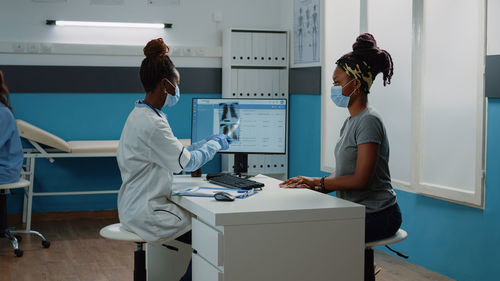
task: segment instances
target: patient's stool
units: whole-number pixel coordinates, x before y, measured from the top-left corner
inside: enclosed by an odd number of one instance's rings
[[[40,233],[36,231],[30,230],[17,230],[14,228],[9,228],[7,225],[7,218],[6,197],[5,190],[13,189],[18,188],[27,188],[30,184],[30,182],[22,178],[17,182],[6,184],[0,184],[0,208],[2,208],[0,212],[1,216],[0,230],[0,234],[4,234],[6,238],[9,239],[11,244],[14,249],[14,252],[17,257],[21,257],[23,255],[23,251],[19,247],[19,242],[21,242],[22,238],[21,236],[15,234],[23,233],[28,234],[33,234],[37,235],[42,238],[42,245],[45,249],[50,247],[50,242]]]
[[[138,245],[134,254],[134,281],[146,281],[146,271],[145,256],[145,252],[143,248],[143,244],[146,243],[144,240],[134,233],[130,232],[126,230],[122,227],[121,223],[116,223],[105,227],[100,230],[100,235],[105,238],[115,240],[135,242]]]
[[[406,259],[408,258],[408,255],[394,250],[387,245],[399,243],[407,238],[407,233],[404,229],[399,229],[393,236],[380,240],[370,242],[365,244],[365,272],[364,277],[365,275],[365,281],[375,281],[374,270],[374,258],[373,251],[372,247],[377,246],[386,246],[389,250]]]

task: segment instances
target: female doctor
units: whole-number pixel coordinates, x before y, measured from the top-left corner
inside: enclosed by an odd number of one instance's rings
[[[217,151],[228,149],[231,138],[223,135],[215,135],[185,148],[174,135],[165,115],[161,110],[164,105],[171,107],[177,103],[180,97],[179,82],[180,78],[177,70],[167,54],[168,48],[161,38],[149,41],[144,50],[145,58],[142,62],[140,70],[140,78],[146,93],[145,99],[136,103],[135,107],[129,115],[121,135],[117,153],[117,159],[123,181],[118,198],[118,208],[120,221],[125,228],[135,233],[149,243],[162,243],[175,239],[189,231],[191,227],[191,218],[189,213],[173,203],[169,200],[172,190],[173,174],[183,171],[192,171],[196,170],[213,158]],[[190,243],[190,237],[178,240]]]

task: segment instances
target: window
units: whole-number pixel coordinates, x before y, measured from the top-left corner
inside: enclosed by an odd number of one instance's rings
[[[374,35],[380,47],[390,52],[393,57],[395,68],[391,86],[383,87],[381,76],[376,79],[369,96],[369,101],[382,116],[388,133],[391,150],[390,166],[394,187],[413,192],[480,207],[483,207],[485,107],[484,89],[485,27],[486,6],[485,1],[457,0],[426,1],[422,0],[363,0],[350,3],[337,0],[324,2],[325,61],[322,70],[322,171],[334,171],[333,149],[341,126],[347,115],[346,110],[337,108],[329,101],[329,92],[335,60],[349,51],[358,33],[367,31]]]

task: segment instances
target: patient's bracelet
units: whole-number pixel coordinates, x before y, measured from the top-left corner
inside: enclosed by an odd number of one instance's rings
[[[326,189],[324,183],[325,177],[321,177],[320,182],[321,191],[322,193],[326,193]]]

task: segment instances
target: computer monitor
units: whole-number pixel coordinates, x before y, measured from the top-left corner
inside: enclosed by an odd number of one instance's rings
[[[194,98],[192,105],[192,124],[191,139],[192,143],[196,142],[208,136],[215,134],[224,134],[233,137],[234,141],[229,148],[221,153],[235,153],[235,172],[246,172],[247,160],[247,154],[251,153],[260,154],[282,154],[286,153],[286,135],[287,99],[212,99]]]

